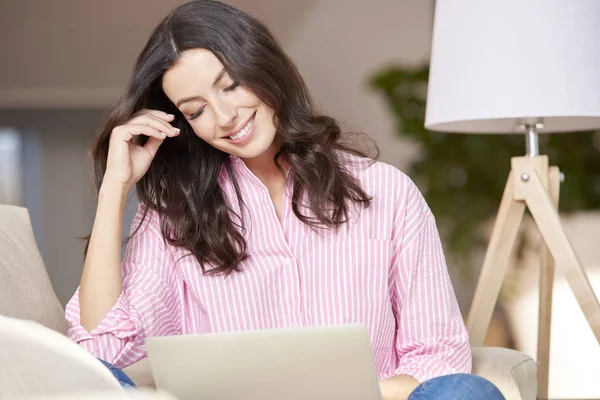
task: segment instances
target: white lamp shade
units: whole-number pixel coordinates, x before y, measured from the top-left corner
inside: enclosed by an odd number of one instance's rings
[[[556,132],[590,130],[600,128],[600,0],[509,0],[493,1],[471,0],[437,0],[436,4],[425,125],[429,130],[471,133],[512,133],[523,119],[543,118],[544,127],[540,132]]]

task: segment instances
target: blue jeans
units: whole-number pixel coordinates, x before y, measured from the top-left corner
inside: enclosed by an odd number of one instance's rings
[[[492,383],[485,379],[476,375],[470,374],[452,374],[434,378],[420,384],[409,396],[408,400],[437,400],[441,399],[448,400],[504,400],[505,398],[497,388]]]
[[[408,400],[504,400],[505,398],[493,384],[485,379],[475,375],[469,374],[453,374],[434,378],[419,385],[409,396]],[[136,386],[130,378],[120,369],[107,362],[100,360],[110,371],[124,388],[135,388]]]
[[[103,360],[99,359],[100,362],[106,366],[113,375],[118,380],[122,387],[127,389],[136,388],[135,384],[122,370],[107,362]]]

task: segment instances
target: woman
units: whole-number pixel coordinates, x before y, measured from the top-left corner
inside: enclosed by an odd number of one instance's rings
[[[92,147],[99,198],[96,217],[88,245],[80,287],[67,306],[70,337],[99,358],[121,369],[145,357],[144,338],[152,336],[351,323],[362,323],[369,328],[383,399],[405,399],[423,381],[413,395],[471,387],[498,392],[490,383],[470,375],[471,359],[467,335],[449,279],[434,219],[416,186],[397,169],[374,161],[345,143],[336,120],[316,113],[306,87],[294,66],[265,27],[239,10],[215,1],[196,1],[177,8],[158,25],[138,59],[129,89],[118,103]],[[134,220],[124,260],[120,261],[120,234],[126,197],[135,184],[141,205]]]

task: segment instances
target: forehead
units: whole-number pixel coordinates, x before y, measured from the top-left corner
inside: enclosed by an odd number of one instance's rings
[[[208,50],[202,49],[192,49],[182,53],[177,63],[165,72],[162,83],[163,89],[165,93],[172,101],[176,101],[181,98],[200,95],[200,92],[210,90],[215,78],[223,69],[223,65],[215,55]]]

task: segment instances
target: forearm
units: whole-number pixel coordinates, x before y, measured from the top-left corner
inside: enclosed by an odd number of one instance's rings
[[[382,400],[406,400],[412,392],[419,384],[417,380],[411,376],[407,375],[397,375],[381,381],[379,381],[382,398]]]
[[[103,185],[99,192],[98,205],[80,284],[80,291],[79,296],[81,325],[89,331],[95,328],[102,320],[114,305],[118,299],[122,290],[121,261],[121,236],[124,211],[129,189],[121,185]]]

